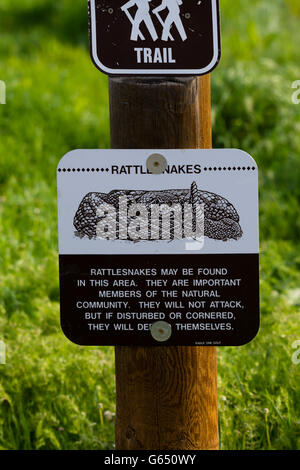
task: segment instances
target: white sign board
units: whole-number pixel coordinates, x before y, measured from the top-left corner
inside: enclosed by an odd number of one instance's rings
[[[90,345],[111,344],[154,345],[162,342],[169,345],[240,345],[250,341],[257,333],[259,326],[258,256],[259,248],[258,213],[258,174],[256,162],[245,152],[238,150],[156,150],[78,150],[68,153],[58,165],[58,208],[62,327],[66,335],[76,343]],[[153,154],[161,154],[167,161],[166,170],[161,174],[151,174],[147,168],[147,159]],[[159,341],[154,334],[158,321],[169,333]]]

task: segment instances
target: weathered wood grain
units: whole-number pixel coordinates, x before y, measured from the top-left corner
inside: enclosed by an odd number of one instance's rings
[[[116,424],[116,448],[122,450],[159,450],[218,449],[217,378],[217,359],[216,348],[210,347],[116,347],[116,383],[117,401]],[[148,148],[152,149],[175,148],[211,148],[211,136],[210,76],[180,78],[125,78],[115,77],[110,80],[111,148]]]

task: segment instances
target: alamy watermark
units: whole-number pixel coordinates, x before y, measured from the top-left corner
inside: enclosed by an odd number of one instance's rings
[[[151,240],[170,240],[191,239],[203,243],[204,239],[204,204],[196,203],[188,203],[156,204],[130,203],[126,196],[119,196],[118,210],[114,206],[108,203],[100,205],[97,210],[97,217],[100,219],[97,224],[97,238],[111,240],[126,240],[130,239],[134,241]]]
[[[0,365],[2,364],[6,364],[6,346],[4,342],[5,341],[0,340]]]
[[[300,104],[300,80],[297,80],[292,83],[292,88],[296,90],[292,95],[292,103],[298,105],[296,104]]]
[[[6,104],[6,85],[4,81],[0,80],[0,104]]]
[[[293,364],[297,365],[300,364],[300,340],[296,340],[292,345],[292,348],[297,350],[293,353],[292,357],[292,360]]]

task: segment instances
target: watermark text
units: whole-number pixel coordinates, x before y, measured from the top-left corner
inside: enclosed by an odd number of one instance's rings
[[[0,104],[6,104],[6,85],[4,81],[0,80]]]
[[[134,204],[130,202],[126,196],[120,196],[119,201],[118,210],[112,204],[101,204],[97,210],[97,216],[99,220],[97,224],[97,238],[112,240],[131,240],[135,241],[144,240],[179,240],[186,238],[199,241],[203,241],[204,237],[204,204],[198,203],[190,203],[152,204],[142,203]]]
[[[297,90],[292,94],[292,103],[298,105],[296,104],[300,104],[300,80],[297,80],[292,83],[292,88]]]
[[[292,348],[297,350],[293,353],[292,357],[292,360],[293,364],[298,365],[300,362],[300,340],[296,340],[292,345]]]
[[[0,364],[6,364],[6,347],[4,341],[0,340]]]

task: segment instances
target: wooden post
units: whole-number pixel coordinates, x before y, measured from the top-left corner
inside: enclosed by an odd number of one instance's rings
[[[123,347],[116,347],[116,391],[117,395],[116,424],[116,449],[123,450],[218,450],[217,375],[217,356],[215,347]],[[211,127],[210,76],[179,78],[110,78],[111,148],[147,148],[145,149],[211,148]]]

